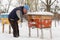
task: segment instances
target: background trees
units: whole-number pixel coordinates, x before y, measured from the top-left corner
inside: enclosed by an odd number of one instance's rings
[[[56,6],[56,3],[60,3],[56,1],[58,0],[6,0],[7,2],[8,3],[4,2],[7,3],[3,5],[4,1],[3,3],[4,0],[0,0],[0,10],[4,11],[5,12],[10,12],[8,11],[13,8],[10,8],[10,6],[15,7],[22,6],[20,5],[28,4],[30,7],[30,11],[48,11],[49,12],[53,10],[54,7],[54,12],[55,11],[60,7]],[[55,6],[53,7],[51,6]]]
[[[56,0],[54,0],[52,3],[52,0],[45,0],[45,2],[41,0],[40,0],[46,7],[45,11],[46,11],[50,12],[51,8],[51,7],[54,3]]]

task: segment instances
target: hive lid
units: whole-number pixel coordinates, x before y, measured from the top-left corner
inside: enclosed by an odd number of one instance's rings
[[[49,12],[28,12],[27,15],[55,15],[53,13]]]

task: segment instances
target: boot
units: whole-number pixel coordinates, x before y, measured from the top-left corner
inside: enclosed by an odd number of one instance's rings
[[[14,31],[13,32],[13,36],[15,37],[19,37],[19,30],[18,32]]]

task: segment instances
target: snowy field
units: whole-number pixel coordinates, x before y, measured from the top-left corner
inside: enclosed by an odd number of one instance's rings
[[[8,26],[10,25],[6,24],[5,25],[5,29],[3,34],[2,31],[2,25],[0,21],[0,40],[54,40],[60,40],[60,22],[59,25],[57,20],[56,27],[55,26],[55,21],[52,22],[52,27],[51,25],[52,29],[52,39],[50,38],[50,34],[49,29],[43,29],[44,33],[43,31],[44,35],[44,38],[42,39],[41,36],[41,30],[39,28],[39,37],[37,37],[37,29],[36,28],[31,30],[31,37],[29,37],[28,33],[29,35],[29,33],[27,21],[26,21],[22,23],[22,27],[21,28],[19,23],[19,25],[20,37],[16,38],[13,37],[12,33],[12,31],[10,35],[8,32],[9,30]]]

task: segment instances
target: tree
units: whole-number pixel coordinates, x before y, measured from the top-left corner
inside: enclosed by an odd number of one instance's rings
[[[8,5],[7,13],[8,13],[12,0],[8,0],[9,4]]]
[[[46,6],[46,11],[50,12],[51,6],[54,4],[55,1],[57,0],[55,0],[52,2],[52,0],[47,0],[45,2],[41,0],[40,0]],[[46,3],[45,3],[46,2]]]
[[[27,5],[29,5],[30,9],[31,12],[33,9],[32,4],[33,0],[25,0]]]
[[[0,0],[0,13],[3,13],[4,12],[2,8],[3,7],[2,2],[4,0]]]
[[[8,13],[12,0],[6,0],[9,2],[7,3],[2,5],[3,9],[2,10],[7,13]],[[3,0],[3,1],[4,1],[5,0]],[[2,3],[3,3],[3,2],[2,1]]]
[[[15,0],[17,1],[19,6],[22,5],[24,5],[25,1],[24,3],[24,0]]]
[[[30,7],[30,11],[37,11],[38,1],[39,0],[26,0],[26,2]]]
[[[39,10],[37,8],[38,4],[38,0],[35,0],[35,11]]]

